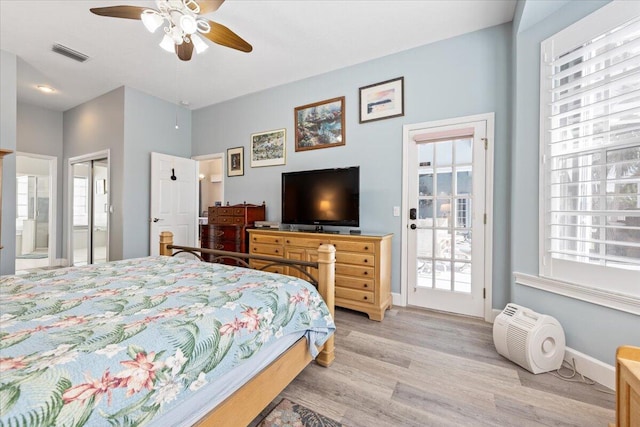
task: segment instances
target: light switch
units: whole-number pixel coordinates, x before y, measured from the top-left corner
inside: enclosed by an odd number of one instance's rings
[[[400,215],[400,207],[398,206],[394,206],[393,209],[393,216],[395,217],[399,217]]]

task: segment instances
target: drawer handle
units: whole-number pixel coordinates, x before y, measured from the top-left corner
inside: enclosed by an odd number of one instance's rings
[[[216,246],[215,244],[215,249],[216,249],[220,250],[224,248],[224,245],[218,244]]]
[[[277,239],[276,238],[275,243],[279,243],[279,240]]]
[[[368,263],[368,259],[364,259],[364,263]]]
[[[362,273],[365,275],[368,275],[368,272],[366,271]]]
[[[219,237],[224,235],[224,231],[218,231],[217,233],[216,231],[216,236],[218,236]]]
[[[364,284],[363,288],[364,286],[364,288],[368,288],[368,284]]]
[[[290,240],[286,240],[286,243],[289,244],[290,242]]]
[[[252,239],[255,241],[257,241],[257,238],[255,237]]]
[[[368,246],[365,246],[364,249],[365,251],[369,249]]]
[[[363,299],[366,300],[369,298],[366,296],[364,296]]]
[[[277,249],[273,252],[278,253],[279,251]]]

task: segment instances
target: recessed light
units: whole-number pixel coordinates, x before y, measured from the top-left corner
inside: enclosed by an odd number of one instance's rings
[[[45,93],[54,93],[55,91],[55,89],[49,86],[43,85],[37,85],[37,89]]]

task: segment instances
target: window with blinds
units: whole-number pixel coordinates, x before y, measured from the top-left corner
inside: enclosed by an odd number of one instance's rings
[[[541,108],[541,148],[543,155],[541,174],[541,274],[551,278],[640,295],[640,11],[623,15],[614,2],[542,43]]]

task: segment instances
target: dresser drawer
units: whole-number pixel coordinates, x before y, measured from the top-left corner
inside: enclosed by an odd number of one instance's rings
[[[237,240],[241,239],[242,235],[242,227],[213,226],[209,225],[203,225],[201,228],[201,237],[202,241],[209,241],[218,242],[224,240]]]
[[[253,234],[251,234],[251,243],[259,243],[278,244],[282,244],[282,243],[284,239],[282,236],[276,235]]]
[[[335,268],[335,274],[357,277],[371,278],[373,279],[375,275],[375,267],[356,266],[358,265],[340,264],[336,263]]]
[[[365,303],[374,304],[374,293],[370,292],[362,291],[348,288],[336,287],[335,290],[335,294],[336,298],[341,298]]]
[[[350,264],[366,266],[375,266],[375,258],[373,254],[362,254],[336,251],[336,262],[342,264]]]
[[[328,243],[328,239],[325,241],[314,239],[303,238],[295,237],[285,237],[284,244],[288,245],[300,247],[312,248],[316,249],[324,243]]]
[[[259,254],[282,257],[283,253],[283,247],[279,245],[267,244],[256,243],[250,242],[250,253],[255,254]]]
[[[335,285],[341,287],[345,287],[367,291],[374,291],[374,287],[375,281],[372,279],[362,278],[349,276],[335,275]]]
[[[331,240],[331,244],[335,246],[337,252],[343,251],[350,252],[358,252],[373,253],[375,248],[374,243],[370,242],[359,242],[336,240]]]
[[[284,271],[285,267],[282,265],[272,265],[262,271],[266,271],[281,274],[285,274]],[[250,264],[252,268],[260,270],[265,266],[271,264],[266,262],[257,260],[251,260]]]

